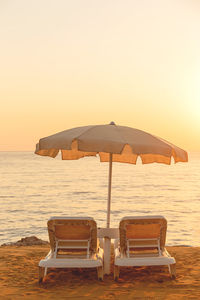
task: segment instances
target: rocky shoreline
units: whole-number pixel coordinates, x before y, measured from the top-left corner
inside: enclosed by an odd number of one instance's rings
[[[35,236],[32,236],[28,237],[20,238],[22,239],[15,242],[10,242],[2,244],[1,247],[6,246],[27,246],[40,245],[44,245],[49,244],[48,242],[38,238]]]

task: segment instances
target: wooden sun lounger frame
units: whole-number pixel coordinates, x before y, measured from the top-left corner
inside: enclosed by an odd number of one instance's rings
[[[167,265],[172,278],[176,278],[176,262],[174,258],[170,256],[165,247],[166,234],[167,226],[167,220],[162,216],[145,216],[143,217],[127,217],[123,218],[120,222],[119,229],[119,239],[116,239],[114,243],[114,250],[115,254],[114,265],[114,279],[118,281],[120,271],[120,267],[137,266],[148,266],[163,265]],[[126,231],[127,225],[131,225],[143,225],[147,226],[152,224],[156,224],[160,226],[160,234],[156,237],[146,237],[129,239],[126,235]],[[141,254],[130,255],[130,248],[141,250]],[[157,253],[153,254],[143,253],[142,252],[145,248],[145,250],[152,249],[157,249]],[[130,242],[135,242],[136,245],[130,244]],[[139,242],[145,242],[143,243],[137,244]]]

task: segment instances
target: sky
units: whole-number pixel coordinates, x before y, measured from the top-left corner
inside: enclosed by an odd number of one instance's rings
[[[188,151],[200,151],[200,0],[116,0],[0,0],[0,143],[0,151],[34,151],[36,142],[41,138],[69,128],[86,125],[107,124],[113,121],[117,124],[137,128],[163,138]]]

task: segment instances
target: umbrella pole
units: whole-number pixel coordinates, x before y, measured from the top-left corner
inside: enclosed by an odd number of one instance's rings
[[[109,175],[108,190],[108,194],[107,209],[107,228],[111,227],[110,226],[110,214],[111,198],[111,192],[112,176],[112,153],[110,153],[109,156]]]
[[[111,246],[111,238],[107,236],[105,236],[104,239],[104,274],[110,274],[110,264]],[[112,174],[112,155],[110,152],[109,157],[109,176],[108,189],[108,193],[107,210],[107,228],[110,228],[110,215],[111,197],[111,192]]]

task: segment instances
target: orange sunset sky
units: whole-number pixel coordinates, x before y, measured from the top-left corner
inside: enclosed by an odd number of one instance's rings
[[[86,0],[0,0],[0,7],[0,123],[0,151],[28,150],[34,151],[36,142],[42,137],[76,126],[110,123],[112,120],[117,124],[138,128],[159,136],[189,151],[200,151],[200,1],[196,0]]]

